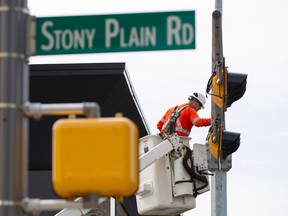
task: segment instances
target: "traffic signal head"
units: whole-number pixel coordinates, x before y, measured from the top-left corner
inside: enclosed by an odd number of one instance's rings
[[[91,194],[97,194],[101,196],[107,196],[126,197],[132,195],[138,189],[138,129],[134,123],[128,119],[123,117],[117,117],[115,118],[87,118],[65,119],[58,120],[53,127],[53,161],[52,166],[53,186],[55,191],[59,196],[72,198],[78,196],[85,196]]]
[[[233,153],[239,148],[240,144],[240,133],[231,132],[227,131],[222,131],[222,129],[219,129],[219,140],[213,140],[213,134],[211,133],[209,138],[210,148],[210,152],[213,157],[218,160],[219,159],[225,160],[227,157],[229,155]]]
[[[234,102],[240,99],[244,94],[246,90],[247,78],[247,74],[244,74],[227,72],[227,69],[223,69],[221,75],[222,79],[222,83],[218,83],[217,76],[213,76],[212,81],[212,101],[220,108],[225,110],[226,112],[226,108],[231,106],[233,102]]]
[[[231,132],[227,131],[222,131],[222,140],[221,153],[222,159],[226,160],[227,156],[233,153],[239,148],[240,144],[240,133]]]
[[[226,107],[230,107],[232,103],[240,99],[244,94],[246,90],[247,78],[247,74],[233,73],[229,72],[228,74],[227,72],[227,88],[226,103]]]

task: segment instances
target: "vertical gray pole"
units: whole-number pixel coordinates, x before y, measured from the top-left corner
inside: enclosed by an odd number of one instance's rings
[[[222,0],[215,0],[215,10],[219,10],[221,13],[222,15],[223,13],[222,8],[223,10]]]
[[[228,167],[227,163],[223,164],[218,163],[218,170],[216,169],[213,170],[213,175],[211,178],[211,216],[227,216],[227,168],[230,169],[228,163]],[[222,0],[215,0],[215,10],[217,10],[221,12],[222,20],[223,20],[222,4]],[[225,123],[224,119],[222,123],[224,127],[225,129]],[[221,47],[223,43],[222,38],[222,34],[221,36]],[[217,167],[216,162],[213,166]],[[223,114],[223,120],[224,118],[224,112]],[[221,27],[222,29],[222,25],[221,23]]]
[[[226,177],[226,171],[219,171],[221,170],[213,172],[213,175],[211,179],[211,215],[214,216],[226,216],[227,214],[227,204]]]
[[[0,216],[16,216],[25,215],[19,205],[20,201],[27,196],[27,161],[28,139],[27,135],[28,129],[27,120],[24,116],[21,107],[24,102],[28,101],[28,75],[29,73],[25,54],[26,50],[26,32],[27,4],[27,0],[0,0],[0,90]]]

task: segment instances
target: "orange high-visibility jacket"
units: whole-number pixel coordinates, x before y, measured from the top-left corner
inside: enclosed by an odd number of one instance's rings
[[[179,105],[177,108],[178,112],[182,107],[187,106],[181,113],[179,117],[176,122],[175,129],[176,133],[180,136],[185,136],[185,137],[189,136],[190,133],[193,126],[193,125],[197,127],[206,126],[210,126],[211,124],[211,118],[200,118],[197,113],[195,109],[189,107],[188,103],[184,103],[186,104]],[[172,112],[173,112],[175,107],[171,107],[164,115],[161,120],[157,123],[157,127],[160,132],[163,132],[163,130],[168,123]]]

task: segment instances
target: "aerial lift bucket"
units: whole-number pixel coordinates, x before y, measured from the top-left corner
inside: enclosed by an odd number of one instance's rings
[[[136,194],[137,207],[140,215],[176,215],[192,209],[196,206],[195,198],[193,195],[193,185],[188,174],[180,164],[176,156],[174,158],[173,154],[177,154],[177,152],[172,150],[172,152],[165,154],[155,162],[140,172],[139,178],[140,182],[138,190]],[[140,156],[150,151],[155,147],[162,144],[167,145],[159,135],[149,135],[139,139],[139,154]],[[190,147],[189,143],[190,137],[180,137],[180,143],[184,146]]]

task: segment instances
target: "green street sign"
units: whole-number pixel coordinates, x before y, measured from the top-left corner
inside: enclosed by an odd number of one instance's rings
[[[177,49],[195,49],[195,11],[177,11],[175,12],[143,13],[83,16],[53,17],[44,17],[36,18],[36,55],[68,54],[79,53],[119,52],[130,51],[174,50]]]

